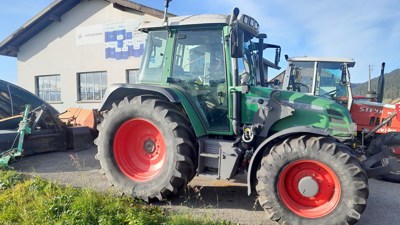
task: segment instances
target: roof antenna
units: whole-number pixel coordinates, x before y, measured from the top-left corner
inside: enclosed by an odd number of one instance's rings
[[[169,3],[173,0],[165,0],[164,16],[164,18],[163,27],[164,25],[170,34],[170,31],[168,21],[168,11]]]

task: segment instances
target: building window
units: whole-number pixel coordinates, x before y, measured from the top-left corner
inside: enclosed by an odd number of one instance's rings
[[[104,94],[107,87],[107,73],[105,72],[89,72],[87,73],[79,73],[78,76],[78,86],[79,84],[78,91],[78,101],[100,101],[103,97]]]
[[[127,83],[134,84],[136,84],[138,82],[138,78],[139,70],[135,69],[129,69],[131,70],[127,70],[126,75],[127,73]]]
[[[36,76],[36,95],[48,102],[57,102],[61,101],[61,86],[60,75],[47,75],[43,76]]]

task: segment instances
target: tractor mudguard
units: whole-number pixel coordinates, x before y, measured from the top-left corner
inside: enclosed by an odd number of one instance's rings
[[[252,191],[253,184],[255,176],[256,173],[253,171],[256,171],[259,164],[266,149],[264,149],[269,143],[278,138],[285,138],[288,136],[292,135],[307,134],[311,134],[325,136],[330,136],[331,132],[332,131],[328,129],[324,129],[308,126],[300,126],[298,127],[294,127],[283,130],[272,135],[262,142],[257,148],[252,157],[250,161],[249,166],[247,177],[248,196],[249,195],[250,195]]]
[[[114,102],[118,102],[122,101],[125,97],[132,96],[132,98],[136,96],[147,94],[162,96],[169,100],[171,102],[180,102],[179,98],[172,90],[167,87],[160,87],[151,85],[135,84],[111,84],[107,89],[103,99],[105,99],[100,106],[99,111],[109,110]]]
[[[192,124],[194,130],[197,137],[203,136],[207,134],[204,126],[199,115],[196,113],[195,106],[192,104],[187,95],[184,94],[184,91],[180,90],[177,88],[163,87],[154,85],[146,84],[113,84],[108,87],[103,99],[103,101],[99,109],[99,112],[110,110],[112,107],[113,103],[119,104],[118,103],[124,100],[124,98],[132,99],[137,96],[142,96],[146,95],[151,96],[157,96],[153,98],[161,98],[170,102],[180,104],[186,113]]]

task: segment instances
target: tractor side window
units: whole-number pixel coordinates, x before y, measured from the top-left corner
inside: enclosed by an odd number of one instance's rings
[[[249,64],[247,58],[243,57],[238,59],[238,68],[240,83],[243,84],[249,84],[249,83],[251,80],[250,73],[250,69]]]
[[[295,62],[293,63],[292,63],[289,80],[289,85],[288,89],[291,90],[304,93],[310,93],[312,90],[313,81],[314,73],[314,63],[312,62]]]
[[[148,35],[145,49],[146,49],[142,62],[141,70],[139,74],[139,82],[152,82],[161,83],[161,78],[165,60],[165,52],[167,40],[167,31],[163,30],[164,31],[151,31]]]
[[[198,110],[209,129],[214,130],[227,130],[229,127],[228,118],[227,95],[227,89],[225,71],[225,67],[222,30],[218,29],[211,29],[203,30],[182,30],[177,32],[174,53],[174,59],[172,67],[172,76],[181,82],[176,83],[184,88],[191,97]]]

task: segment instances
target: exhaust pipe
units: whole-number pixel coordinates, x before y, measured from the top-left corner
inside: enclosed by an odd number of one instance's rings
[[[382,103],[383,99],[384,91],[384,76],[385,62],[383,62],[381,66],[381,73],[378,81],[377,92],[377,102]]]

